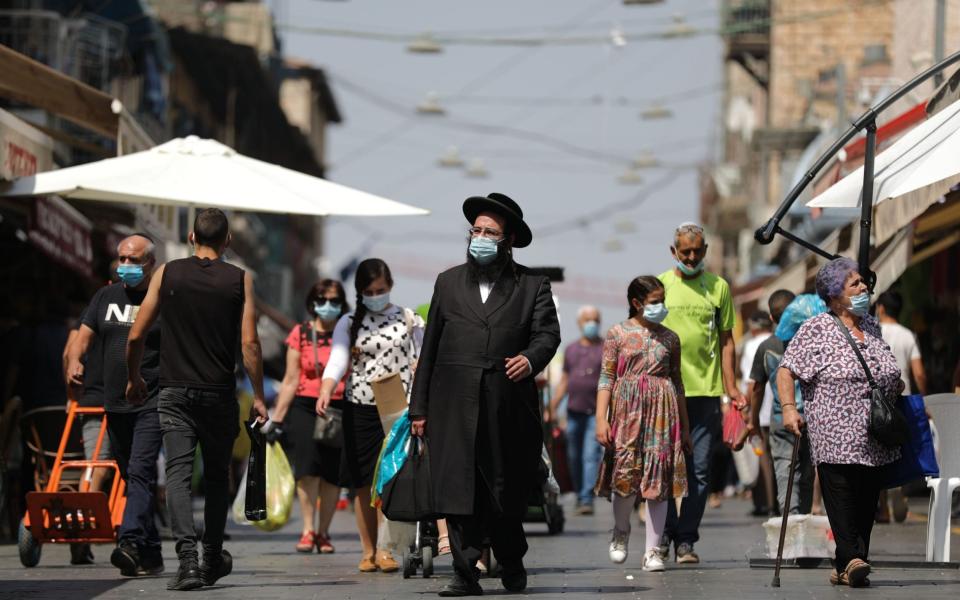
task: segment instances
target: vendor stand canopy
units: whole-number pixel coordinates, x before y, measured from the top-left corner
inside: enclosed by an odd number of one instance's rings
[[[330,215],[361,216],[403,216],[426,215],[429,211],[242,155],[217,141],[190,136],[176,139],[142,152],[20,178],[5,188],[0,187],[0,197],[57,195],[66,198],[123,203],[221,208],[241,211],[325,216]]]
[[[960,181],[960,101],[955,101],[907,133],[892,146],[876,157],[873,184],[873,243],[878,246],[895,235],[900,230],[938,201]],[[858,207],[861,203],[863,184],[863,167],[848,175],[811,201],[808,206],[821,208]]]

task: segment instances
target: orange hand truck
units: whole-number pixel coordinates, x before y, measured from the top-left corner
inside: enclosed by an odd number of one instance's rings
[[[73,425],[78,415],[103,415],[94,453],[99,458],[107,426],[107,418],[103,407],[80,407],[75,400],[69,400],[66,421],[55,459],[43,491],[35,491],[27,493],[27,511],[21,522],[18,534],[18,544],[21,563],[27,567],[34,567],[39,563],[42,545],[46,543],[111,543],[116,541],[116,532],[121,522],[126,501],[124,480],[121,476],[119,466],[115,460],[63,460]],[[98,468],[112,469],[114,473],[109,495],[101,491],[90,491],[92,470]],[[63,472],[69,470],[83,470],[85,475],[80,478],[80,484],[75,492],[62,484]]]

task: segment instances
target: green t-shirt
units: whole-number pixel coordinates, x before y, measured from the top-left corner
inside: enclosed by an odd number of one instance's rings
[[[735,312],[728,283],[717,275],[705,272],[695,279],[683,279],[672,269],[658,276],[666,290],[665,304],[669,312],[663,324],[679,336],[681,343],[681,372],[686,396],[721,396],[725,393],[722,382],[719,331],[731,331],[735,325]]]

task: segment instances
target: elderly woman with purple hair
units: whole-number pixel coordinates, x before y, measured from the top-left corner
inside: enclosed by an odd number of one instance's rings
[[[870,301],[868,290],[855,262],[847,258],[838,258],[823,266],[816,276],[816,292],[830,308],[828,312],[811,318],[803,324],[786,350],[776,379],[782,406],[784,427],[798,435],[806,425],[813,461],[817,466],[825,508],[836,541],[835,570],[829,579],[833,585],[868,586],[871,567],[867,561],[874,516],[881,487],[881,467],[899,458],[899,449],[884,446],[870,435],[868,430],[871,396],[868,378],[851,344],[856,344],[878,386],[890,395],[899,394],[902,386],[898,365],[889,347],[882,339],[879,324],[868,312]],[[802,417],[796,409],[795,386],[798,380],[806,413]]]

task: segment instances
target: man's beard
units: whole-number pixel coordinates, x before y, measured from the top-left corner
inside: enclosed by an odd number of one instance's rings
[[[496,281],[505,268],[512,262],[512,254],[509,248],[503,245],[498,245],[498,250],[496,258],[486,265],[481,265],[470,253],[468,244],[467,259],[467,264],[472,281]]]

